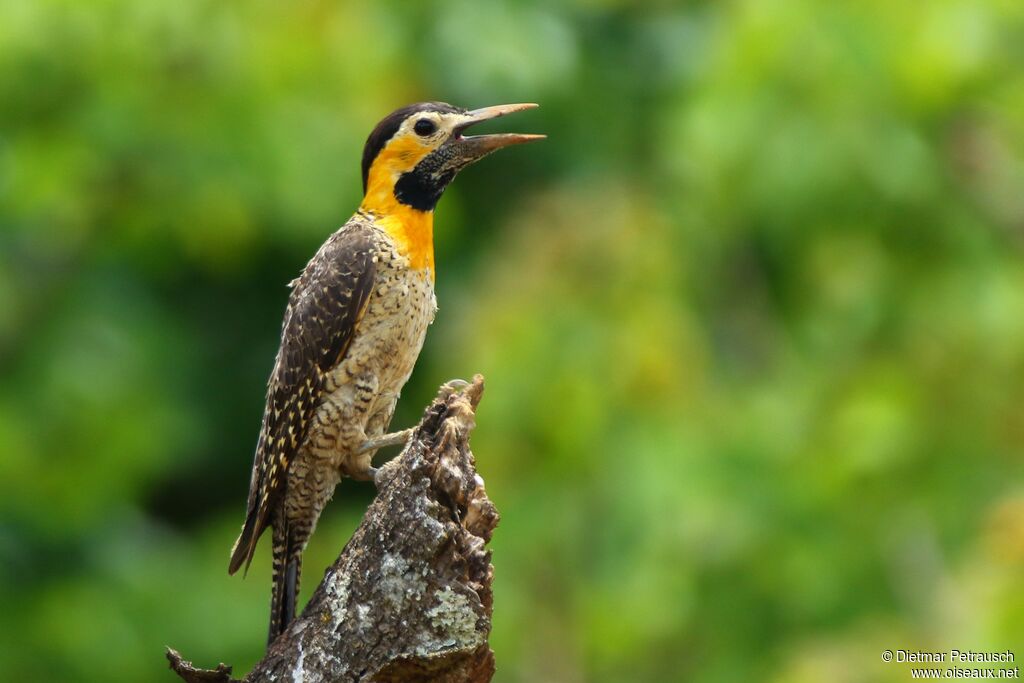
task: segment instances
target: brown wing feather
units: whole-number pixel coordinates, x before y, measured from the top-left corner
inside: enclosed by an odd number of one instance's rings
[[[308,427],[321,400],[326,376],[344,357],[354,337],[356,328],[372,289],[375,273],[373,228],[352,221],[329,238],[295,281],[283,322],[281,343],[268,386],[267,400],[251,478],[246,523],[232,551],[229,572],[233,574],[244,563],[249,568],[258,539],[270,522],[270,514],[283,493],[288,468],[305,439]]]

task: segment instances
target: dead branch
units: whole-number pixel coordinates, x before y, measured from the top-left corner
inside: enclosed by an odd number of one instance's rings
[[[483,391],[483,379],[479,375],[462,391],[446,384],[427,411],[403,452],[382,468],[377,495],[362,522],[320,584],[300,617],[275,642],[243,682],[299,681],[487,683],[494,673],[494,658],[488,644],[492,610],[490,551],[485,546],[498,522],[498,514],[485,491],[468,444],[475,423],[475,410]],[[184,681],[231,683],[231,668],[222,664],[215,670],[196,670],[175,651],[167,649],[171,667]]]

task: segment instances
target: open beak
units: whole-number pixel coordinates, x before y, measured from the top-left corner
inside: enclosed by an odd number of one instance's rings
[[[534,103],[521,103],[517,104],[498,105],[470,111],[463,115],[464,119],[455,129],[452,138],[452,142],[456,143],[460,155],[468,162],[475,161],[492,152],[503,147],[544,139],[546,135],[528,134],[516,134],[510,133],[467,136],[461,134],[471,126],[512,113],[539,107]]]

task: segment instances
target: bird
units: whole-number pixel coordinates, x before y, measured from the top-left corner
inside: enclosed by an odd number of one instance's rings
[[[461,170],[498,149],[545,138],[535,134],[464,135],[470,126],[538,106],[532,103],[499,105],[469,110],[441,102],[419,102],[395,110],[380,121],[367,138],[362,157],[363,199],[354,215],[325,241],[291,286],[282,326],[280,345],[268,383],[265,406],[251,474],[245,522],[230,554],[229,575],[251,565],[259,538],[269,525],[272,529],[272,587],[268,647],[295,617],[303,552],[324,507],[342,478],[372,482],[377,472],[371,461],[377,449],[406,442],[412,429],[387,433],[400,393],[412,372],[437,309],[434,287],[433,212],[444,191]]]

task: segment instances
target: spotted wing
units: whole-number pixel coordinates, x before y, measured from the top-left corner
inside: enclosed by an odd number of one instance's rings
[[[283,321],[281,342],[268,387],[267,400],[251,478],[246,522],[232,552],[228,573],[234,573],[244,562],[247,568],[251,562],[259,537],[272,520],[271,512],[283,497],[287,472],[306,436],[317,407],[321,402],[327,375],[345,357],[370,294],[375,274],[374,245],[370,228],[358,223],[350,223],[329,238],[295,281]]]

